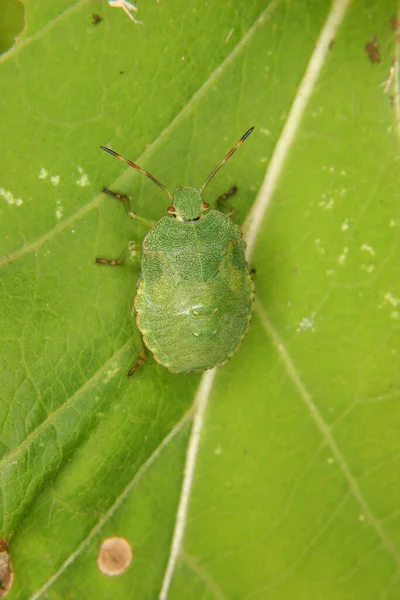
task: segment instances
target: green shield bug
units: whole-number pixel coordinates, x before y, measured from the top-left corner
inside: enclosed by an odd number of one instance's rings
[[[163,217],[153,226],[145,237],[142,246],[141,270],[137,286],[133,309],[136,314],[136,321],[146,346],[153,354],[157,362],[173,373],[201,371],[222,365],[237,351],[247,331],[252,313],[254,290],[251,273],[245,258],[245,246],[240,229],[229,216],[219,210],[212,210],[202,197],[203,190],[216,173],[253,131],[252,126],[214,169],[199,190],[190,186],[178,187],[172,196],[166,187],[146,171],[107,147],[101,148],[142,173],[160,187],[169,197],[171,204],[167,209],[168,215]],[[121,259],[96,258],[96,262],[113,266],[123,264]],[[132,375],[144,361],[146,357],[144,351],[127,375]],[[105,188],[103,192],[129,203],[128,197]],[[237,191],[235,185],[230,191],[219,198],[219,203]],[[130,217],[140,219],[136,214],[129,211]]]

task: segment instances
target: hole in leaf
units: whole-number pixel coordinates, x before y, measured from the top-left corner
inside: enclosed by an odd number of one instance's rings
[[[1,17],[0,22],[0,54],[6,53],[14,44],[24,27],[25,23],[25,8],[20,0],[0,0],[0,13]]]

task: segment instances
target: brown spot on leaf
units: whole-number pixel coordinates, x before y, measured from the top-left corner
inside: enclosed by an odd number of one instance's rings
[[[372,63],[380,62],[380,56],[379,49],[377,41],[376,36],[375,34],[372,34],[370,40],[365,46],[365,50],[369,58]]]
[[[8,593],[11,589],[14,577],[14,574],[10,556],[8,543],[2,538],[0,538],[0,598],[4,598]]]
[[[92,18],[93,19],[92,22],[93,25],[96,25],[103,21],[103,18],[97,14],[93,13]]]
[[[128,568],[132,559],[132,550],[130,545],[125,538],[117,537],[112,537],[106,539],[102,542],[97,560],[98,567],[105,575],[112,576],[123,574]]]

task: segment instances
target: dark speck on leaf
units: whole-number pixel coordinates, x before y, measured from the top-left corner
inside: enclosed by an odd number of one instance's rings
[[[365,43],[365,50],[371,62],[374,63],[380,62],[380,56],[379,49],[377,41],[376,36],[375,34],[372,34],[370,40],[366,45]]]

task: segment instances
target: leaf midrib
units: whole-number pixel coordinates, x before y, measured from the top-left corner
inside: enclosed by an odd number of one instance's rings
[[[138,157],[137,162],[142,162],[167,138],[214,83],[225,71],[263,24],[267,16],[276,8],[281,0],[273,0],[255,21],[247,32],[223,61],[209,76],[203,84],[192,96],[182,109],[151,143],[147,145],[145,151]],[[194,409],[194,405],[162,441],[134,477],[110,509],[85,538],[74,552],[70,554],[59,570],[32,596],[31,600],[38,598],[53,584],[80,554],[96,533],[100,530],[120,504],[127,493],[127,489],[132,489],[145,470],[150,466],[164,446],[190,417]],[[0,259],[0,266],[6,265],[17,260],[30,253],[36,252],[45,244],[67,228],[73,225],[101,203],[103,196],[99,193],[88,203],[52,229],[33,242]],[[123,352],[131,342],[127,342],[78,390],[40,425],[17,447],[12,450],[0,463],[0,468],[21,453],[41,432],[52,424],[61,411],[65,410],[73,403],[75,398],[92,384],[107,369],[109,364],[115,361],[116,356]],[[118,188],[118,183],[126,174],[127,168],[124,173],[115,180],[113,187]]]

